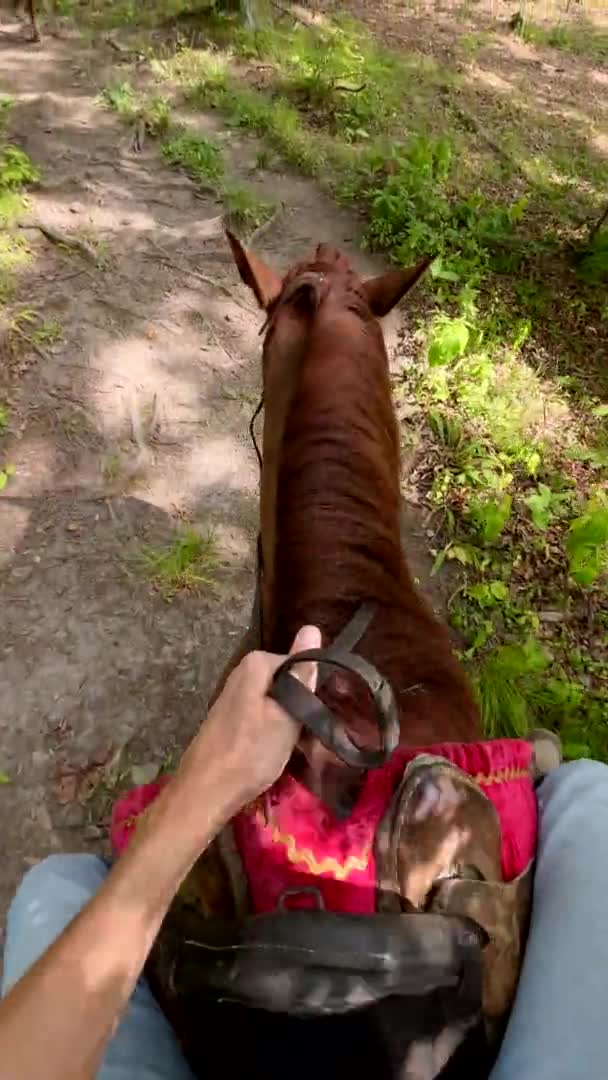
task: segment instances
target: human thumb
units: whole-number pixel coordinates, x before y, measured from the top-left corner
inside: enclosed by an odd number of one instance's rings
[[[318,649],[322,647],[322,637],[320,629],[313,625],[305,625],[300,628],[293,641],[290,650],[290,656],[311,649]],[[307,661],[296,665],[291,669],[293,674],[306,686],[314,692],[317,686],[318,672],[318,664],[314,661]]]

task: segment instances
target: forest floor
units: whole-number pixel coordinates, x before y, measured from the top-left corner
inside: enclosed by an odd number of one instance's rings
[[[260,315],[234,269],[222,229],[228,218],[272,264],[284,269],[323,239],[347,251],[361,272],[378,272],[387,258],[413,262],[427,244],[440,253],[433,278],[385,327],[403,436],[404,542],[415,576],[438,610],[449,618],[478,686],[490,735],[542,721],[560,729],[571,755],[608,752],[608,630],[603,523],[607,496],[608,329],[603,248],[584,246],[607,197],[608,50],[602,25],[574,23],[559,35],[539,23],[516,35],[486,6],[346,5],[373,33],[352,22],[335,30],[330,3],[315,12],[300,8],[259,36],[178,5],[137,6],[105,1],[48,21],[41,45],[31,45],[13,21],[0,29],[0,347],[0,827],[4,838],[0,902],[2,912],[24,868],[52,850],[104,849],[109,808],[116,791],[169,767],[204,715],[206,697],[248,618],[253,588],[258,474],[247,428],[259,394]],[[584,552],[576,564],[576,522],[582,521]]]

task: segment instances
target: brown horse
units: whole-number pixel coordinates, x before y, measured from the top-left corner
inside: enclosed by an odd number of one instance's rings
[[[385,768],[400,767],[374,838],[374,887],[371,924],[376,913],[433,912],[472,919],[487,932],[483,990],[484,1016],[492,1022],[502,1020],[515,992],[530,877],[518,863],[505,884],[501,864],[501,820],[481,784],[512,784],[504,799],[517,826],[534,801],[526,751],[499,748],[495,761],[482,745],[479,713],[445,629],[415,589],[401,546],[399,431],[392,403],[387,354],[379,320],[415,285],[432,260],[363,281],[342,254],[324,244],[282,278],[228,234],[237,267],[266,314],[263,360],[264,415],[258,580],[251,626],[217,687],[214,698],[243,653],[257,647],[285,654],[302,624],[318,625],[326,647],[366,608],[373,612],[355,647],[391,685],[397,705],[401,748],[436,747],[437,757],[399,751]],[[204,1072],[211,1033],[247,1064],[252,1044],[270,1046],[283,1072],[295,1039],[310,1061],[329,1061],[330,1048],[339,1058],[323,1075],[386,1075],[370,1052],[359,1014],[307,1027],[285,1007],[281,1019],[259,1007],[233,1014],[218,1004],[201,1037],[197,989],[208,952],[195,951],[177,976],[175,958],[182,946],[204,942],[214,915],[243,922],[254,911],[277,911],[288,888],[281,891],[277,908],[256,907],[253,885],[271,879],[273,851],[278,853],[285,880],[320,896],[332,870],[301,870],[311,852],[289,849],[291,824],[283,831],[256,805],[246,808],[203,855],[186,882],[160,936],[151,966],[162,1003],[180,1031],[194,1070]],[[443,1011],[430,1024],[427,999],[387,998],[369,1011],[368,1020],[391,1046],[389,1075],[436,1077],[470,1025],[470,1015],[445,1023]],[[305,728],[284,781],[310,791],[325,823],[345,837],[347,825],[335,819],[358,813],[368,776],[337,756]],[[357,747],[378,747],[377,718],[369,689],[348,671],[326,676],[322,668],[319,695],[340,727]],[[248,853],[261,835],[265,862],[247,862]],[[276,975],[265,986],[283,987],[280,957]],[[457,763],[463,755],[471,758],[463,773]],[[239,1041],[230,1035],[233,1023],[239,1024]],[[229,978],[225,988],[233,999],[235,985]],[[467,1063],[467,1077],[478,1075]]]
[[[418,280],[432,261],[427,257],[412,269],[393,271],[363,282],[341,253],[322,243],[312,259],[296,265],[282,278],[228,234],[239,273],[267,314],[263,353],[264,424],[260,538],[262,568],[258,623],[245,644],[285,653],[300,625],[317,624],[327,646],[366,600],[375,604],[375,615],[357,649],[391,684],[398,703],[401,745],[420,746],[449,741],[471,742],[481,737],[479,715],[462,668],[454,656],[447,631],[415,589],[401,546],[399,515],[400,493],[399,431],[391,396],[388,360],[379,318],[387,314]],[[346,812],[356,791],[358,775],[308,734],[300,741],[299,777],[333,809]],[[373,744],[375,737],[371,699],[354,676],[340,674],[330,677],[318,694],[358,744]]]

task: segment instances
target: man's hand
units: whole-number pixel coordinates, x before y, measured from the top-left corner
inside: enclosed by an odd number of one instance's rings
[[[248,802],[273,783],[283,770],[299,736],[298,725],[266,694],[273,674],[284,658],[259,652],[247,655],[231,675],[173,777],[143,817],[124,854],[117,861],[100,891],[0,1004],[0,1076],[6,1080],[91,1080],[97,1074],[104,1049],[132,992],[172,898],[195,861],[225,823]],[[321,632],[313,627],[303,627],[294,641],[291,653],[321,646]],[[316,684],[316,664],[302,664],[293,670],[312,690]],[[32,1039],[35,1029],[44,1033],[44,1039]]]
[[[245,657],[231,674],[197,735],[184,756],[175,779],[177,783],[186,774],[191,783],[194,772],[201,771],[201,777],[208,775],[210,767],[225,790],[234,813],[270,786],[281,775],[298,740],[300,729],[287,713],[267,694],[273,674],[285,657],[263,652],[252,652]],[[321,648],[321,631],[313,626],[303,626],[298,633],[290,650],[290,655],[310,648]],[[317,680],[317,663],[302,663],[291,670],[304,684],[314,691]]]

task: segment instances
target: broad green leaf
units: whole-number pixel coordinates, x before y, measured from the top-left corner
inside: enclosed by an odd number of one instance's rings
[[[0,785],[5,785],[11,783],[10,778],[8,774],[0,769]]]
[[[6,486],[8,479],[7,473],[0,469],[0,491],[4,489]]]
[[[546,530],[554,515],[551,506],[553,498],[553,494],[550,488],[544,484],[539,484],[537,491],[525,498],[524,501],[530,511],[533,523],[536,528],[540,530]]]
[[[601,417],[608,416],[608,404],[600,404],[592,409],[592,415],[597,417]]]
[[[608,507],[589,512],[574,520],[570,525],[567,545],[569,553],[581,546],[597,546],[608,542]]]
[[[465,352],[469,341],[470,334],[469,329],[465,321],[461,319],[456,319],[438,324],[433,330],[428,352],[428,359],[431,366],[443,365],[462,356]]]
[[[447,547],[440,550],[435,558],[431,571],[431,577],[435,576],[439,572],[443,565],[445,561],[447,554]]]
[[[472,511],[472,516],[485,543],[490,544],[494,543],[503,530],[511,514],[512,500],[510,494],[505,494],[500,501],[477,502]]]
[[[506,600],[509,594],[509,590],[503,581],[499,580],[495,580],[490,583],[489,586],[492,596],[498,600]]]
[[[568,760],[574,760],[591,756],[591,752],[590,748],[587,744],[574,742],[565,742],[562,747],[564,758]]]

